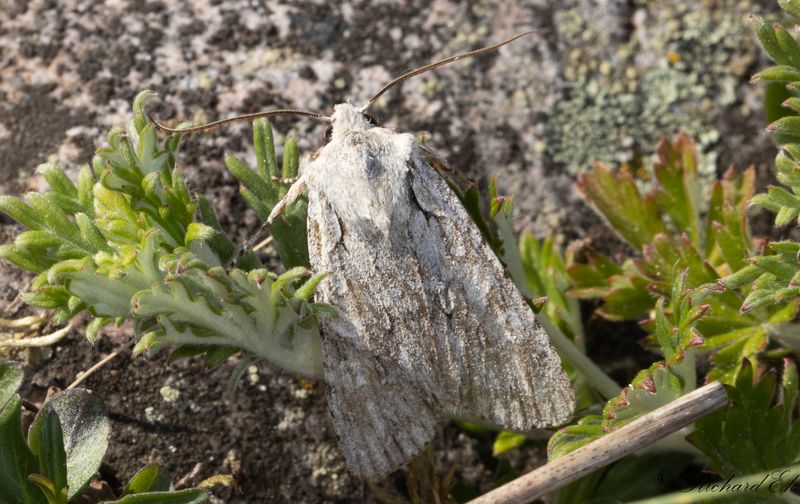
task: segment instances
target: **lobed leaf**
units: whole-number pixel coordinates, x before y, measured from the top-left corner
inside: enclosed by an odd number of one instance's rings
[[[780,386],[780,391],[777,395],[778,405],[772,406],[776,386],[774,374],[768,372],[756,381],[752,365],[746,360],[736,380],[735,386],[728,386],[728,392],[731,402],[727,409],[717,411],[698,421],[695,432],[688,439],[709,457],[709,466],[715,471],[724,476],[758,473],[795,462],[800,454],[800,423],[796,422],[791,414],[785,413],[785,407],[794,404],[791,393],[796,391],[796,367],[793,361],[785,359],[784,364],[787,377]],[[788,399],[788,403],[781,404]]]

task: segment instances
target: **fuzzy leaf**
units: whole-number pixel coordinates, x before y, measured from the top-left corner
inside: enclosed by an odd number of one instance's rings
[[[299,152],[297,143],[295,139],[290,137],[285,140],[284,147],[282,172],[281,176],[286,179],[289,179],[297,176],[299,169]]]
[[[49,430],[46,425],[51,415],[56,416],[63,431],[63,447],[66,459],[66,473],[70,499],[80,493],[89,482],[99,467],[107,448],[110,431],[110,424],[104,404],[96,395],[84,389],[72,389],[57,393],[48,400],[37,415],[29,433],[29,442],[36,452],[42,453],[36,448],[41,446],[44,452],[44,445],[36,439],[42,439],[41,430]]]
[[[184,241],[187,245],[192,242],[198,240],[208,240],[215,236],[217,232],[213,227],[199,223],[191,223],[187,229]]]
[[[2,408],[14,395],[23,382],[24,376],[23,367],[20,363],[13,361],[0,361],[0,408]]]
[[[772,25],[759,16],[751,16],[750,20],[753,24],[754,28],[762,46],[774,61],[782,65],[790,64],[790,59],[783,48],[779,45],[775,31]],[[786,0],[778,0],[780,2]]]
[[[800,70],[790,65],[779,65],[777,66],[773,66],[759,72],[754,76],[754,80],[762,79],[768,81],[792,82],[800,80]]]
[[[228,156],[225,160],[225,164],[231,173],[241,184],[255,195],[258,199],[263,201],[270,207],[274,206],[278,199],[278,193],[274,186],[256,172],[252,170],[243,162],[233,156]]]
[[[777,0],[780,7],[788,13],[796,17],[800,17],[800,0]]]
[[[260,118],[255,120],[253,124],[254,146],[258,168],[258,172],[263,179],[279,176],[278,167],[275,154],[275,151],[272,128],[267,118]]]

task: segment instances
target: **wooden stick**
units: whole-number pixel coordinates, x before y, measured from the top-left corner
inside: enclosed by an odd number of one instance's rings
[[[271,243],[274,237],[270,235],[260,243],[253,247],[252,251],[255,252],[265,247]]]
[[[74,388],[81,383],[95,372],[120,354],[120,350],[112,352],[92,366],[73,381],[65,390],[69,390]]]
[[[724,406],[728,401],[727,394],[723,385],[718,382],[713,382],[689,393],[651,412],[644,415],[590,443],[581,447],[498,488],[471,501],[470,504],[523,504],[538,498],[640,449],[692,423],[711,412]]]

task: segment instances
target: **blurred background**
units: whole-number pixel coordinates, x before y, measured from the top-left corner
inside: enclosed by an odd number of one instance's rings
[[[103,144],[109,127],[129,120],[131,99],[143,88],[159,91],[149,109],[162,120],[200,122],[277,107],[294,107],[326,112],[343,100],[361,104],[395,75],[441,58],[494,43],[534,27],[541,30],[489,55],[460,62],[410,80],[384,96],[370,112],[385,126],[422,135],[429,146],[458,169],[483,184],[496,174],[501,192],[515,195],[515,228],[566,241],[591,236],[608,249],[621,246],[575,194],[574,177],[599,159],[615,165],[649,159],[658,140],[684,131],[698,142],[701,175],[709,182],[732,163],[742,168],[755,163],[762,184],[770,177],[774,146],[764,133],[763,86],[749,84],[750,76],[766,64],[747,19],[753,13],[779,19],[778,3],[771,0],[549,1],[297,1],[111,1],[105,2],[0,0],[0,194],[19,194],[45,186],[34,170],[40,162],[54,161],[74,175]],[[234,475],[232,486],[215,490],[225,502],[370,500],[368,486],[347,476],[328,417],[324,389],[263,368],[252,368],[235,390],[226,383],[234,362],[209,372],[198,361],[167,365],[164,358],[131,360],[127,355],[87,382],[107,401],[114,421],[112,444],[104,471],[107,477],[125,480],[144,462],[159,462],[189,486],[220,472]],[[180,162],[191,186],[214,203],[233,239],[244,240],[259,226],[258,218],[239,198],[237,182],[222,165],[225,153],[253,160],[250,125],[245,122],[186,139]],[[28,356],[35,370],[33,390],[70,382],[75,374],[133,337],[130,326],[108,331],[92,349],[78,330],[52,354]],[[470,435],[448,426],[435,449],[442,467],[456,466],[456,481],[482,492],[491,487],[499,462],[491,456],[491,438]],[[324,124],[285,117],[274,121],[277,146],[289,134],[298,139],[302,154],[321,147]],[[30,283],[30,277],[3,261],[0,309],[4,318],[23,316],[26,309],[18,296]],[[533,446],[512,453],[509,463],[517,472],[540,463],[545,456]],[[18,231],[9,218],[0,215],[0,242],[9,241]]]

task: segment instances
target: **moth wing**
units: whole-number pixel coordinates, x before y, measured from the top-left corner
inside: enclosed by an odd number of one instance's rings
[[[407,159],[370,155],[353,165],[353,177],[367,172],[403,174],[398,184],[401,204],[394,209],[390,220],[360,220],[342,209],[342,199],[354,191],[380,211],[389,209],[384,200],[369,193],[371,185],[337,191],[324,176],[321,180],[325,187],[309,184],[308,238],[310,261],[316,270],[332,272],[317,290],[320,299],[337,307],[339,318],[322,320],[324,369],[333,421],[349,468],[356,475],[369,477],[385,475],[411,460],[432,439],[443,411],[464,417],[476,417],[507,428],[522,430],[562,423],[571,415],[574,403],[573,391],[548,338],[462,205],[441,177],[416,154]],[[334,210],[330,194],[335,196],[340,213]],[[376,166],[376,160],[402,166]]]
[[[421,343],[422,335],[431,332],[426,328],[424,291],[419,277],[401,270],[410,266],[397,259],[392,250],[384,250],[376,256],[374,244],[349,231],[322,195],[310,195],[308,211],[309,252],[312,263],[317,270],[334,272],[317,288],[321,299],[336,306],[340,317],[322,320],[324,372],[329,391],[329,405],[341,448],[351,472],[361,477],[375,477],[385,475],[410,461],[434,436],[441,408],[437,384],[426,380],[435,376],[429,349]],[[383,278],[394,278],[392,285],[386,285]]]
[[[439,348],[435,353],[446,390],[450,391],[448,412],[463,417],[476,417],[508,429],[525,431],[538,427],[560,425],[569,419],[574,409],[574,392],[548,337],[531,310],[457,197],[444,180],[419,155],[411,158],[411,181],[412,205],[419,210],[412,213],[410,221],[411,239],[417,255],[429,302],[429,315],[436,331]]]

